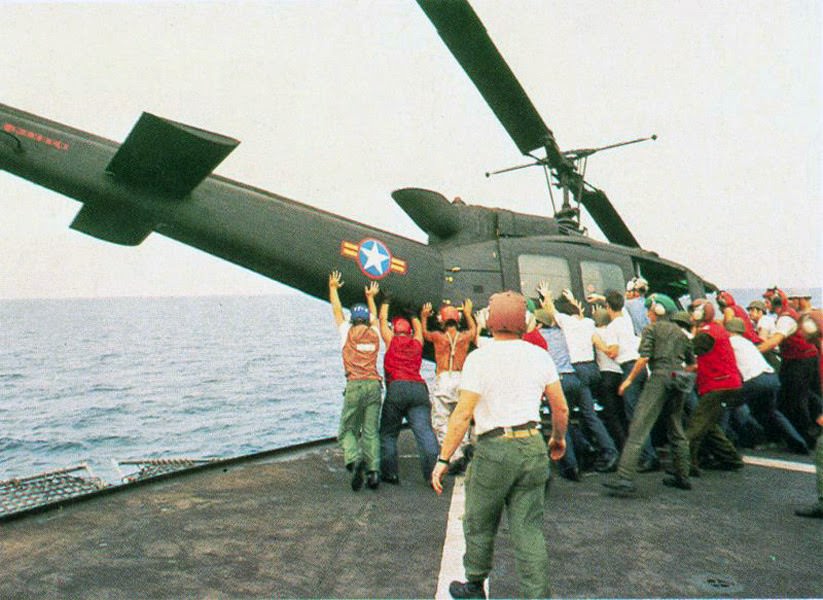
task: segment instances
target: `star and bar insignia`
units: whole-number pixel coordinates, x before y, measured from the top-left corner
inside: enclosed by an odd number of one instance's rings
[[[340,254],[345,257],[356,261],[362,272],[371,279],[382,279],[392,272],[402,275],[407,273],[407,262],[403,260],[393,257],[385,243],[372,238],[367,238],[356,244],[346,241],[342,241]]]

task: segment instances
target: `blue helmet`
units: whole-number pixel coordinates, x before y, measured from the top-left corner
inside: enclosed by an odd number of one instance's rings
[[[351,308],[351,314],[350,318],[351,322],[362,321],[368,323],[370,320],[370,312],[366,304],[360,303],[356,303]]]

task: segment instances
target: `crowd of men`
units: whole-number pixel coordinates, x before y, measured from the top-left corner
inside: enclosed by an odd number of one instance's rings
[[[444,474],[467,471],[466,552],[464,559],[468,582],[453,582],[453,597],[484,597],[482,583],[491,567],[491,550],[500,512],[505,505],[515,523],[542,515],[543,488],[553,464],[563,478],[579,482],[583,472],[616,473],[602,482],[609,494],[627,497],[636,495],[635,474],[663,470],[656,450],[669,442],[671,465],[661,483],[687,492],[703,469],[738,470],[744,465],[739,448],[778,443],[793,453],[807,454],[817,445],[818,503],[796,514],[823,519],[823,443],[818,442],[823,424],[821,337],[823,318],[806,291],[785,292],[773,287],[743,309],[728,292],[718,292],[715,303],[698,298],[683,312],[667,294],[651,293],[642,277],[630,281],[625,292],[613,290],[578,301],[568,289],[555,298],[547,281],[538,285],[534,300],[512,292],[492,296],[488,307],[475,313],[468,299],[461,309],[445,304],[434,315],[432,304],[425,304],[418,314],[399,311],[389,320],[391,298],[386,293],[378,313],[375,300],[380,288],[374,281],[364,289],[366,304],[354,304],[347,322],[337,292],[343,283],[337,271],[329,276],[330,300],[340,335],[347,382],[338,438],[354,491],[400,482],[396,442],[404,417],[416,439],[422,476],[440,494]],[[524,593],[544,594],[547,585],[536,566],[545,561],[545,544],[531,526],[523,525],[513,537],[522,570],[520,581]],[[433,345],[436,370],[431,392],[420,373],[425,341]],[[384,344],[385,401],[381,399],[381,376],[376,365],[381,337]],[[510,464],[505,477],[490,477],[483,465]],[[532,474],[537,464],[543,475]]]

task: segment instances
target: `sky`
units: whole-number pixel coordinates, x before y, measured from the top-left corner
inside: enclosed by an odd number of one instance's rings
[[[0,102],[122,143],[143,111],[237,138],[243,143],[214,171],[218,174],[421,241],[426,237],[389,197],[401,187],[426,187],[470,203],[550,216],[551,206],[541,170],[532,168],[486,179],[485,172],[526,162],[417,5],[410,0],[300,2],[4,2],[0,11],[5,25],[0,40]],[[657,134],[658,140],[599,153],[588,160],[587,180],[605,191],[643,247],[689,267],[708,280],[727,288],[820,286],[823,279],[821,159],[822,4],[818,2],[730,1],[651,2],[647,1],[475,1],[471,3],[562,149],[600,146]],[[67,228],[81,204],[0,171],[0,298],[254,294],[288,293],[288,287],[156,234],[136,248],[116,247]],[[603,239],[591,220],[583,216],[594,237]]]

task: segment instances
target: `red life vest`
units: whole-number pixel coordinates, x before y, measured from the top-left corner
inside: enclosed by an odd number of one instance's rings
[[[543,349],[548,351],[548,345],[546,341],[538,328],[533,329],[533,330],[522,335],[521,339],[525,341],[529,342]]]
[[[387,383],[394,381],[408,381],[425,382],[420,374],[423,348],[422,344],[412,337],[404,335],[394,335],[384,356],[384,369]]]
[[[784,360],[798,360],[812,358],[818,356],[818,350],[815,345],[806,340],[799,326],[800,316],[794,309],[787,307],[780,312],[778,318],[787,316],[793,319],[798,325],[797,329],[794,333],[783,340],[780,345],[781,355]]]
[[[379,346],[379,336],[373,327],[367,325],[359,324],[350,327],[342,350],[343,362],[347,380],[381,380],[376,368]]]
[[[698,394],[703,395],[713,391],[738,389],[742,387],[742,379],[738,369],[733,349],[730,340],[730,336],[723,326],[713,321],[702,326],[697,330],[702,334],[707,334],[714,339],[714,344],[708,352],[697,357],[698,368],[696,381]]]
[[[731,308],[734,313],[735,317],[739,318],[743,321],[745,328],[743,335],[743,337],[747,339],[756,345],[760,344],[764,341],[757,335],[750,317],[745,309],[738,305],[735,304],[727,308]]]

